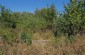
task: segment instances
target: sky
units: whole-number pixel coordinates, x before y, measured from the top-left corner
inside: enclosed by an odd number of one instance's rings
[[[69,0],[0,0],[0,5],[6,6],[5,7],[10,9],[11,11],[18,12],[32,12],[33,13],[37,8],[40,9],[46,7],[47,7],[48,4],[48,6],[54,3],[55,7],[56,5],[56,9],[59,13],[60,12],[64,11],[64,9],[63,5],[69,3]]]

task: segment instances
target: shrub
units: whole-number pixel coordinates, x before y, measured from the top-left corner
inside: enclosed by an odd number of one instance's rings
[[[27,33],[23,32],[21,34],[21,42],[23,43],[27,43],[27,45],[30,45],[32,42],[31,36],[28,34],[27,36]]]
[[[17,37],[16,34],[13,29],[5,28],[0,28],[0,31],[1,39],[6,42],[10,44],[11,44],[16,41]]]

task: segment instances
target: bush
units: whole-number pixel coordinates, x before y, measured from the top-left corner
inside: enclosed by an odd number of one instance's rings
[[[0,35],[2,40],[10,44],[11,44],[16,41],[17,37],[15,32],[11,29],[7,28],[0,28]]]
[[[23,32],[21,34],[21,42],[23,43],[27,43],[27,45],[30,45],[32,42],[31,36],[26,34],[27,33]]]

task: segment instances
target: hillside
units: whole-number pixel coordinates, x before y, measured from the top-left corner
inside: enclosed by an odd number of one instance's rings
[[[5,7],[1,5],[0,6],[0,55],[85,55],[85,1],[83,0],[69,0],[69,2],[68,4],[64,4],[63,7],[64,7],[64,11],[63,12],[59,12],[56,8],[57,5],[54,4],[48,5],[45,7],[35,9],[35,12],[31,13],[33,12],[29,12],[25,11],[27,12],[12,11],[6,7]],[[30,10],[32,9],[30,8],[29,8]],[[17,9],[19,9],[18,7]],[[21,8],[20,10],[22,10]]]

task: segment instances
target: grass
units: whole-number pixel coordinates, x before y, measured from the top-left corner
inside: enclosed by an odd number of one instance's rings
[[[20,43],[13,43],[13,45],[5,44],[4,45],[2,41],[2,44],[0,41],[0,50],[1,48],[0,53],[0,54],[4,55],[2,54],[7,55],[85,55],[85,35],[80,36],[82,35],[76,35],[75,38],[70,37],[70,39],[63,35],[60,36],[62,37],[54,37],[54,36],[50,30],[47,30],[46,32],[45,30],[45,34],[43,34],[42,33],[44,32],[41,31],[34,33],[35,37],[34,35],[34,38],[32,38],[32,41],[34,40],[37,42],[31,42],[33,43],[30,45],[28,47],[26,43],[23,43],[23,44],[19,42]],[[45,40],[49,40],[46,42],[42,41],[44,42],[38,42],[36,41],[38,40],[42,40],[40,41]],[[47,36],[48,37],[44,37],[44,36],[46,33]]]

